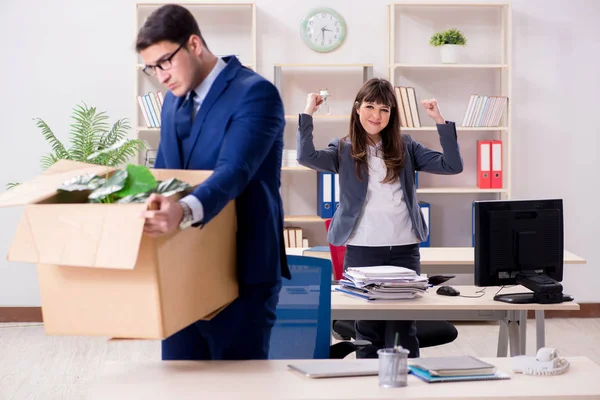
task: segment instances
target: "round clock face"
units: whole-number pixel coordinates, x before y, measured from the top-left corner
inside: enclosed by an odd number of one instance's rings
[[[346,25],[344,20],[338,13],[331,9],[327,8],[318,8],[308,13],[304,18],[301,25],[301,35],[306,45],[313,50],[320,52],[329,52],[339,47],[345,39],[346,33]]]

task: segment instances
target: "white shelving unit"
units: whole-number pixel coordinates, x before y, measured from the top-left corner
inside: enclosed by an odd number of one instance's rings
[[[211,52],[219,56],[236,55],[242,64],[249,68],[256,70],[257,59],[256,54],[257,43],[256,34],[256,7],[254,3],[185,2],[178,4],[187,8],[194,16]],[[137,112],[135,123],[137,137],[147,143],[148,151],[152,151],[158,148],[160,137],[160,128],[154,127],[147,127],[138,102],[138,96],[143,95],[151,91],[162,91],[164,96],[165,90],[155,78],[148,76],[142,72],[143,60],[138,55],[135,67],[135,94],[134,99]],[[136,3],[136,34],[150,14],[161,6],[172,3]],[[139,153],[138,158],[138,163],[142,164],[146,163],[146,154]]]
[[[507,3],[478,3],[474,2],[434,3],[408,1],[394,3],[387,6],[388,51],[386,56],[389,81],[395,86],[414,86],[418,102],[426,96],[443,97],[440,106],[446,118],[455,121],[464,158],[475,161],[465,166],[462,181],[470,181],[470,185],[451,187],[428,186],[423,184],[424,179],[420,173],[417,194],[438,195],[463,195],[449,206],[444,203],[444,207],[464,207],[463,197],[485,195],[501,199],[511,198],[511,108],[512,103],[511,70],[512,57],[511,36],[512,26],[511,5]],[[476,186],[476,143],[480,139],[497,139],[502,141],[502,163],[503,183],[501,189],[481,189]],[[509,97],[499,127],[466,127],[461,125],[471,94]],[[467,46],[462,50],[460,63],[443,65],[439,57],[439,48],[430,47],[429,39],[433,33],[451,28],[461,29],[467,39]],[[405,127],[401,129],[420,141],[425,140],[435,147],[437,141],[431,134],[436,132],[435,126],[425,126],[417,128]],[[431,123],[422,107],[419,111],[422,123]],[[463,144],[471,150],[465,154]],[[431,179],[442,184],[443,179]],[[451,81],[460,81],[453,86]],[[451,178],[452,184],[459,181]],[[437,223],[432,216],[432,225]],[[437,246],[433,240],[431,246]]]

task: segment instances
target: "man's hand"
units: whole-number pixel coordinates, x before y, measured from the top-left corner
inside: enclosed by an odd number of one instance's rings
[[[145,218],[144,233],[153,237],[157,237],[175,232],[178,228],[183,216],[183,210],[181,206],[178,202],[158,194],[153,193],[149,197],[146,203],[150,205],[150,209],[141,213],[141,217]]]
[[[421,101],[421,103],[425,109],[430,118],[431,118],[438,124],[446,124],[445,120],[442,116],[439,109],[437,99],[427,99]]]

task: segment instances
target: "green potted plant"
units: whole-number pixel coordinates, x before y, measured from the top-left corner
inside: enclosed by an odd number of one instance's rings
[[[118,119],[111,127],[108,121],[108,117],[105,112],[98,112],[96,107],[90,107],[83,103],[83,105],[76,105],[73,110],[72,118],[74,122],[71,126],[70,137],[71,144],[69,148],[58,139],[45,121],[38,117],[34,118],[37,126],[41,130],[41,134],[51,147],[52,151],[41,158],[42,169],[47,169],[57,161],[63,159],[116,167],[126,164],[140,150],[146,148],[145,143],[138,139],[128,139],[127,134],[131,128],[127,118]],[[19,183],[8,183],[8,190]]]
[[[441,48],[441,63],[458,63],[458,51],[459,47],[463,47],[467,45],[467,40],[463,33],[457,29],[454,28],[436,33],[430,38],[430,45]]]

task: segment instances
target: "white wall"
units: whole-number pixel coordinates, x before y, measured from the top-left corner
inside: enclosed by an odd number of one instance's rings
[[[513,198],[560,197],[565,201],[566,248],[588,259],[587,266],[566,266],[565,290],[582,302],[600,302],[600,296],[591,283],[600,280],[600,248],[591,237],[597,233],[600,211],[593,209],[598,179],[595,175],[599,130],[595,121],[600,87],[597,76],[599,29],[595,23],[599,15],[592,1],[513,0],[513,187]],[[0,6],[0,33],[5,39],[0,69],[5,95],[0,98],[4,127],[0,142],[4,154],[0,161],[0,187],[4,188],[7,182],[23,180],[40,172],[39,159],[49,149],[31,119],[37,115],[45,119],[61,139],[67,139],[73,105],[84,101],[106,111],[112,119],[128,117],[134,121],[137,110],[133,98],[136,73],[132,67],[136,60],[133,45],[135,38],[135,2],[122,0],[53,2],[5,0]],[[343,0],[323,2],[295,3],[272,0],[257,0],[258,72],[272,80],[274,63],[373,63],[375,76],[386,76],[386,0],[373,0],[360,7]],[[312,52],[303,45],[298,32],[300,20],[306,11],[317,4],[333,7],[345,17],[349,30],[345,44],[338,51],[323,55]],[[435,211],[432,238],[439,245],[470,245],[470,202],[474,196],[455,195],[429,196],[422,198],[438,205],[451,204],[458,212]],[[39,306],[39,298],[35,266],[6,262],[0,260],[0,306]],[[0,209],[0,254],[7,254],[21,209]],[[302,198],[303,191],[289,185],[283,189],[289,213],[306,213],[313,205],[311,196]],[[426,91],[444,102],[449,91],[461,89],[440,69]],[[343,124],[321,124],[316,144],[323,145],[332,137],[344,134]],[[305,86],[293,86],[299,94],[286,98],[289,114],[300,112],[303,106]],[[460,121],[464,108],[448,102],[442,105],[446,118]],[[309,185],[311,177],[286,173],[283,178],[289,183]],[[473,182],[473,176],[466,171],[454,184]],[[438,146],[434,136],[414,136],[434,147]],[[296,121],[289,121],[286,142],[292,141]],[[288,195],[298,195],[301,201],[291,202]],[[472,151],[468,150],[465,161],[472,162]],[[460,137],[467,147],[471,139]]]

